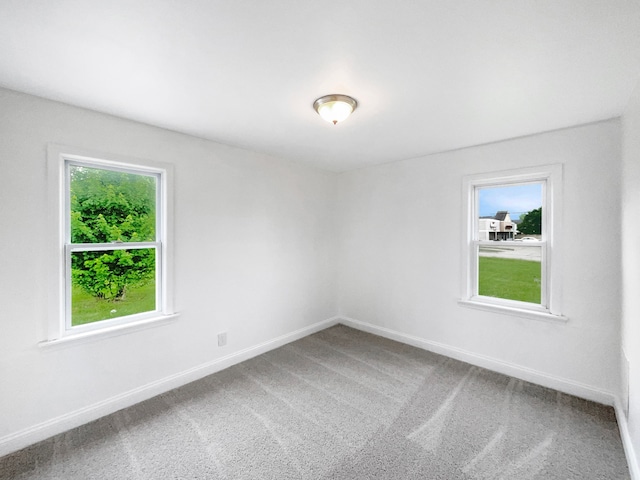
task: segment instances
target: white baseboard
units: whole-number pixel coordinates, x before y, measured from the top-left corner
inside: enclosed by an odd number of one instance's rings
[[[440,343],[427,340],[418,337],[353,319],[348,317],[340,316],[338,322],[351,327],[410,345],[500,373],[589,400],[612,406],[614,405],[615,397],[613,393],[570,380],[540,372],[535,370]]]
[[[631,480],[640,480],[640,465],[638,465],[637,457],[633,446],[629,432],[627,419],[623,405],[622,400],[618,398],[616,398],[614,406],[618,423],[620,434],[628,464]]]
[[[338,317],[333,317],[254,346],[250,347],[181,372],[150,383],[107,399],[0,438],[0,456],[3,456],[53,436],[133,405],[168,391],[222,370],[229,367],[329,327],[338,323]]]

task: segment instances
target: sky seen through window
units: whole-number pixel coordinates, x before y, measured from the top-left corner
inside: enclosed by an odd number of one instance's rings
[[[508,186],[488,187],[480,188],[478,193],[479,205],[479,215],[482,217],[489,216],[493,216],[499,211],[508,211],[512,220],[517,220],[530,211],[538,208],[542,206],[542,183],[531,183]]]

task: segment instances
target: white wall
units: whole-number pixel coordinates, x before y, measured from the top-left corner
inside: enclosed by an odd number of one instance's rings
[[[622,214],[624,228],[622,238],[622,265],[623,289],[621,370],[622,374],[622,401],[628,409],[628,430],[636,459],[640,449],[640,83],[632,96],[623,118],[623,181]]]
[[[339,303],[341,316],[355,320],[361,326],[510,374],[601,401],[611,401],[618,388],[618,353],[620,346],[620,184],[621,180],[620,121],[612,120],[604,122],[348,172],[339,176],[339,208],[341,212],[339,258]],[[541,321],[465,308],[457,303],[461,293],[462,179],[463,175],[555,163],[564,164],[564,225],[565,237],[563,293],[567,323]]]
[[[584,396],[617,393],[620,343],[620,185],[621,181],[620,122],[616,120],[350,172],[337,176],[258,154],[117,118],[0,89],[0,388],[0,454],[80,421],[93,418],[141,397],[129,394],[152,384],[147,395],[203,373],[199,368],[275,345],[272,340],[316,328],[336,313],[409,340],[417,339],[452,354],[513,374],[533,374],[536,380],[553,386],[574,385]],[[48,142],[171,163],[175,165],[175,306],[182,316],[174,323],[89,343],[45,350],[36,345],[45,338],[48,286],[44,245],[47,241],[46,146]],[[550,323],[459,307],[460,285],[461,188],[463,175],[551,163],[564,163],[565,193],[564,311],[569,323]],[[630,288],[624,313],[632,319],[640,309],[636,288],[640,282],[640,256],[633,256],[639,235],[640,196],[632,193],[640,185],[638,100],[624,124],[636,146],[627,145],[625,211],[625,261],[639,266],[625,272]],[[632,339],[640,337],[631,324],[625,331],[629,351],[640,351]],[[216,333],[229,330],[229,346],[216,348]],[[638,414],[632,406],[630,422],[640,442]],[[632,372],[639,380],[640,358],[634,358]]]
[[[31,440],[56,430],[47,424],[132,391],[274,339],[314,325],[335,315],[334,195],[335,175],[149,126],[5,90],[0,92],[0,450],[21,445],[20,435],[36,430]],[[47,266],[45,243],[52,240],[45,221],[51,211],[46,194],[46,147],[49,142],[171,163],[175,165],[175,306],[182,316],[173,323],[125,335],[62,348],[42,349],[36,345],[46,337]],[[228,329],[228,347],[217,348],[216,333]],[[86,419],[109,410],[109,405],[80,417]]]

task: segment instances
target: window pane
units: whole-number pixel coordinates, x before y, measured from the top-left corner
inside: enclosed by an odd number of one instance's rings
[[[156,216],[156,177],[152,176],[101,169],[82,166],[69,165],[70,183],[69,201],[70,209],[71,243],[98,243],[154,241],[156,234],[155,230]]]
[[[535,239],[541,239],[542,191],[542,182],[525,184],[493,187],[486,187],[478,188],[478,203],[479,213],[477,239],[481,241],[496,241],[520,239],[526,236]]]
[[[113,318],[156,310],[156,248],[151,248],[140,249],[78,252],[71,252],[72,283],[71,288],[71,325],[75,326]]]
[[[541,304],[542,272],[541,264],[542,246],[520,246],[515,242],[493,244],[491,245],[479,245],[478,272],[478,295]]]

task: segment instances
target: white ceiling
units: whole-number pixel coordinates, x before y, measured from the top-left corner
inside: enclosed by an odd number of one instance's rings
[[[640,75],[640,0],[182,0],[0,0],[0,85],[13,89],[336,171],[341,171],[620,116]],[[350,118],[335,127],[323,121],[311,107],[315,98],[332,92],[356,97],[360,106]]]

